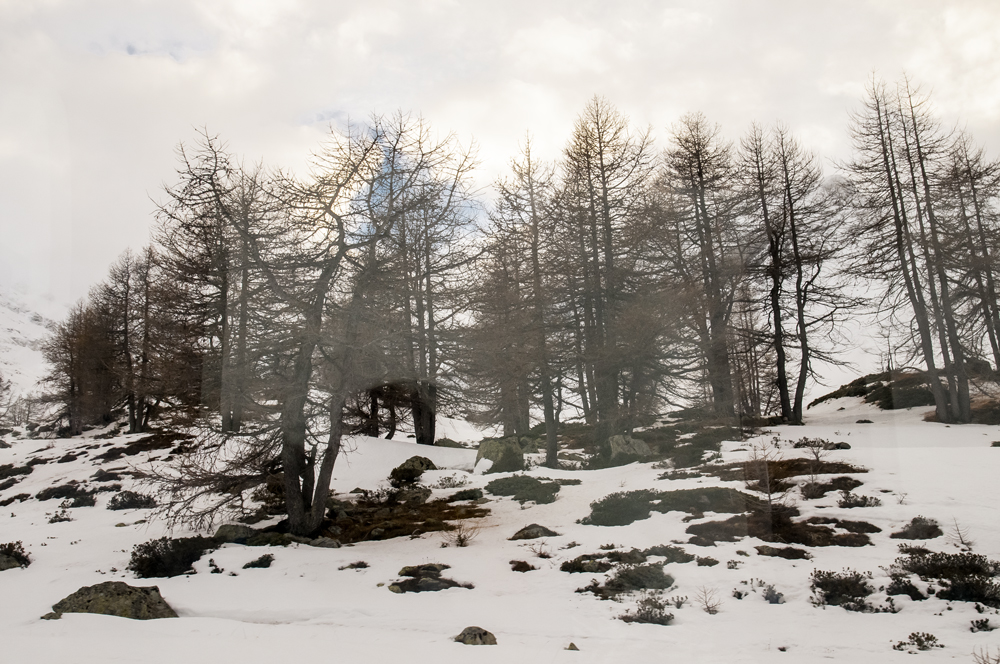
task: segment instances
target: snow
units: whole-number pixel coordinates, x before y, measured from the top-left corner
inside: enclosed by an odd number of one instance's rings
[[[32,390],[45,373],[46,367],[41,351],[41,343],[49,334],[54,321],[62,318],[65,314],[65,307],[42,297],[33,297],[13,288],[0,288],[0,375],[11,381],[14,394],[20,394]]]
[[[715,567],[671,563],[665,567],[677,586],[666,594],[694,597],[700,586],[715,589],[723,603],[718,615],[709,615],[690,603],[676,610],[672,625],[626,624],[615,618],[636,604],[633,597],[618,603],[575,592],[595,575],[561,573],[559,563],[611,543],[630,548],[687,540],[685,514],[672,512],[620,527],[584,526],[576,521],[589,513],[589,503],[613,492],[643,488],[670,489],[721,484],[743,489],[742,484],[711,479],[659,480],[660,471],[645,463],[596,471],[531,469],[532,476],[581,479],[581,486],[563,486],[554,504],[522,506],[508,498],[492,499],[478,535],[467,548],[441,547],[442,537],[432,534],[325,549],[297,545],[268,549],[276,558],[270,569],[241,569],[265,550],[229,544],[196,563],[197,574],[166,579],[137,579],[125,571],[132,546],[167,533],[163,522],[136,523],[150,516],[148,511],[112,512],[104,508],[112,493],[99,493],[97,507],[70,509],[74,522],[47,524],[59,501],[14,503],[0,510],[0,542],[22,540],[34,559],[31,567],[0,572],[0,659],[4,662],[268,662],[310,660],[397,662],[772,662],[903,662],[911,656],[890,647],[913,632],[932,632],[947,647],[919,653],[918,661],[970,661],[973,648],[1000,647],[1000,636],[969,632],[970,620],[984,618],[971,605],[932,598],[920,603],[896,596],[899,613],[858,614],[837,607],[817,608],[810,603],[809,576],[814,569],[871,571],[876,587],[889,581],[883,570],[900,554],[889,534],[918,514],[938,520],[947,532],[954,518],[969,531],[977,553],[1000,559],[1000,535],[993,506],[1000,504],[1000,484],[996,480],[1000,426],[948,426],[922,421],[926,408],[884,413],[855,399],[839,399],[808,410],[806,427],[774,427],[758,440],[781,437],[783,455],[799,455],[789,443],[806,436],[851,443],[852,449],[832,452],[830,459],[866,466],[857,494],[880,497],[882,506],[847,510],[836,506],[837,495],[797,503],[803,514],[867,520],[883,529],[871,536],[875,546],[811,548],[812,560],[791,561],[755,555],[753,538],[707,547],[680,544],[687,552],[720,560]],[[409,442],[356,437],[334,471],[333,489],[375,488],[399,462],[415,454],[430,457],[441,469],[424,476],[430,486],[445,477],[461,477],[479,488],[495,476],[470,475],[475,450],[421,447]],[[40,621],[51,605],[82,586],[114,579],[158,587],[180,619],[140,621],[86,614],[67,614],[57,621]],[[444,575],[476,588],[401,595],[386,590],[402,566],[432,562],[451,565]],[[91,451],[74,462],[42,464],[0,498],[92,475],[97,468]],[[88,444],[121,443],[84,438],[51,441],[23,439],[0,451],[0,464],[22,464],[29,456],[57,457]],[[785,595],[785,604],[769,605],[757,592],[737,601],[731,592],[750,579],[762,579]],[[470,624],[484,627],[497,635],[498,645],[471,649],[450,640]],[[521,543],[506,539],[529,522],[553,528],[561,536]],[[723,443],[724,462],[744,460],[751,441]],[[105,468],[158,462],[163,452],[111,462]],[[510,572],[510,560],[526,560],[540,569],[523,574]],[[925,543],[932,550],[958,551],[944,536]],[[362,570],[337,569],[360,559],[371,566]],[[210,575],[208,558],[227,571]],[[454,489],[434,489],[435,496],[449,495]],[[884,603],[884,593],[875,593],[874,604]],[[540,546],[553,557],[535,557]],[[572,641],[581,651],[563,650]]]

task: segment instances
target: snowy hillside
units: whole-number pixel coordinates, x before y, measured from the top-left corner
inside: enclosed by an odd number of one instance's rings
[[[39,344],[48,336],[52,324],[66,313],[61,305],[43,298],[32,298],[13,289],[0,287],[0,374],[11,381],[14,393],[23,393],[34,388],[38,380],[44,376],[46,368]]]
[[[721,458],[698,468],[673,471],[643,463],[590,471],[531,469],[526,475],[560,481],[556,501],[541,505],[486,493],[486,501],[456,503],[458,510],[489,509],[487,516],[456,521],[477,529],[468,547],[446,546],[448,535],[434,532],[330,548],[293,543],[285,547],[224,543],[194,563],[195,574],[141,580],[126,570],[133,546],[168,533],[148,510],[108,511],[114,491],[95,492],[96,506],[60,509],[60,499],[38,500],[38,492],[73,482],[87,490],[109,485],[93,475],[100,469],[121,475],[121,487],[145,489],[126,473],[169,461],[170,446],[129,454],[141,436],[104,436],[99,429],[74,440],[4,439],[12,446],[0,450],[0,470],[30,467],[0,493],[0,543],[20,540],[32,558],[31,566],[0,571],[0,628],[3,662],[275,662],[295,659],[354,662],[765,662],[909,662],[911,649],[921,661],[972,661],[973,649],[1000,648],[1000,638],[988,631],[970,631],[974,620],[1000,626],[996,609],[925,595],[933,582],[910,577],[920,599],[885,593],[891,581],[886,570],[901,555],[899,544],[958,554],[961,543],[953,536],[956,522],[975,553],[1000,560],[998,463],[1000,426],[948,426],[921,421],[926,408],[884,412],[850,397],[825,403],[810,411],[806,427],[775,427],[751,440],[722,442]],[[810,557],[794,560],[762,554],[786,544],[747,536],[693,545],[689,529],[734,517],[709,510],[660,511],[657,504],[625,526],[580,524],[591,512],[591,503],[614,493],[647,489],[657,492],[720,487],[748,493],[746,482],[720,478],[746,460],[754,447],[777,436],[782,459],[806,458],[807,451],[791,445],[805,436],[851,446],[826,453],[826,461],[839,464],[836,476],[855,479],[854,495],[878,499],[879,506],[841,507],[836,490],[809,501],[801,496],[802,475],[783,502],[798,509],[797,523],[820,523],[862,546],[792,546]],[[416,453],[429,457],[442,469],[426,472],[420,482],[433,488],[432,501],[506,476],[471,474],[474,450],[420,447],[404,442],[355,437],[349,455],[338,462],[333,486],[342,505],[357,499],[354,488],[376,489],[394,466]],[[80,587],[110,580],[157,587],[180,618],[142,621],[93,614],[65,613],[59,621],[39,620],[54,604]],[[617,618],[636,609],[642,593],[622,592],[612,602],[581,590],[595,580],[607,589],[620,570],[641,567],[642,559],[674,580],[660,595],[673,619],[669,625],[628,623]],[[817,606],[809,585],[815,569],[839,573],[846,568],[871,574],[870,612],[847,611],[839,605]],[[473,586],[418,593],[389,592],[403,566],[447,564],[442,576]],[[921,541],[889,537],[919,515],[938,522],[945,534]],[[472,624],[493,632],[499,645],[479,648],[453,642],[453,637]],[[913,646],[893,647],[914,633],[931,633],[944,647],[919,651]],[[520,541],[508,538],[528,524],[541,524],[557,535]],[[243,569],[266,552],[275,558],[267,569]],[[706,612],[702,594],[716,597],[717,613]],[[512,572],[512,561],[525,561],[530,572]],[[589,563],[589,573],[561,571]],[[72,520],[51,522],[60,512]]]

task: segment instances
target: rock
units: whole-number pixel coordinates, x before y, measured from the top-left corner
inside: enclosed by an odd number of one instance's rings
[[[423,564],[425,565],[403,567],[399,572],[400,576],[411,577],[402,581],[398,581],[389,586],[389,590],[395,593],[416,592],[434,592],[455,587],[472,588],[470,584],[461,584],[453,580],[441,577],[441,572],[450,566],[443,564]]]
[[[494,463],[489,469],[490,473],[505,472],[515,472],[523,470],[524,465],[523,452],[519,440],[515,437],[501,439],[485,440],[481,442],[477,452],[476,465],[483,459],[488,459]]]
[[[390,482],[393,486],[401,486],[414,483],[425,471],[438,469],[430,459],[420,456],[413,456],[408,459],[391,471],[389,476]]]
[[[565,650],[572,651],[579,651],[579,649],[572,641],[565,649]]]
[[[219,527],[213,538],[220,542],[244,544],[258,532],[251,527],[241,524],[226,524]]]
[[[433,493],[430,488],[422,486],[416,486],[403,490],[399,493],[398,500],[406,505],[420,505],[426,503]]]
[[[645,441],[625,435],[617,435],[609,437],[608,441],[611,452],[611,458],[625,454],[626,455],[641,457],[646,457],[651,455],[652,451]]]
[[[471,626],[465,628],[460,634],[455,637],[454,641],[468,645],[498,645],[495,636],[490,632],[478,626]]]
[[[398,572],[399,576],[418,577],[439,577],[443,570],[451,568],[446,564],[425,564],[416,566],[408,566],[404,567]]]
[[[538,524],[532,524],[521,529],[511,537],[508,539],[515,540],[534,539],[542,537],[549,537],[558,536],[559,534],[544,527]]]
[[[23,566],[15,558],[6,555],[0,554],[0,571],[4,571],[10,569]]]
[[[849,443],[843,442],[837,442],[839,443],[835,443],[835,449],[846,450],[851,449],[851,445]]]
[[[53,613],[45,615],[45,619],[55,619],[66,613],[92,613],[141,620],[178,617],[175,611],[165,602],[156,586],[142,587],[134,587],[122,582],[110,581],[91,586],[86,586],[53,605]]]
[[[309,544],[314,547],[325,548],[341,548],[342,545],[340,541],[335,539],[323,536],[324,537],[319,537],[310,541]]]

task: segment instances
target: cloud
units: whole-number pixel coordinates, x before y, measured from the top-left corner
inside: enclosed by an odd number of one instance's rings
[[[671,125],[684,112],[701,110],[735,140],[753,119],[767,123],[782,119],[824,157],[845,156],[847,111],[856,104],[873,69],[892,81],[905,70],[933,93],[935,105],[949,122],[965,122],[984,144],[1000,148],[1000,60],[997,56],[1000,12],[991,2],[941,3],[927,0],[833,3],[720,0],[661,3],[516,0],[506,3],[472,3],[443,0],[347,2],[216,0],[53,0],[0,6],[0,282],[19,281],[69,300],[83,295],[122,250],[146,243],[156,198],[174,176],[176,143],[194,139],[196,126],[221,135],[237,153],[303,174],[327,127],[398,109],[419,113],[441,132],[453,130],[466,144],[475,138],[480,147],[480,186],[502,173],[528,131],[540,158],[557,159],[578,112],[594,93],[605,95],[642,128],[650,124],[662,145]]]

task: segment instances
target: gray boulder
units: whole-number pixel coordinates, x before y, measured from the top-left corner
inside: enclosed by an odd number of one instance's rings
[[[484,458],[494,462],[489,472],[515,472],[523,470],[524,460],[524,453],[517,437],[510,437],[502,439],[491,439],[482,441],[477,452],[476,465]]]
[[[639,439],[623,435],[616,435],[609,438],[608,443],[610,447],[611,455],[612,459],[616,457],[624,454],[641,457],[646,457],[651,455],[652,451],[646,442]]]
[[[325,548],[341,548],[342,545],[340,541],[335,539],[323,536],[325,537],[319,537],[310,541],[309,544],[314,547]]]
[[[250,527],[242,524],[226,524],[219,527],[213,538],[220,542],[233,543],[238,543],[242,544],[255,535],[257,531]]]
[[[534,539],[542,537],[549,537],[558,536],[559,534],[545,527],[538,524],[532,524],[521,529],[510,538],[510,540],[515,540]]]
[[[436,470],[437,468],[431,460],[422,456],[413,456],[408,459],[391,471],[389,476],[390,482],[393,486],[401,486],[411,484],[417,481],[422,474],[428,470]]]
[[[497,645],[496,637],[490,632],[478,626],[468,626],[461,633],[454,638],[454,641],[468,645]]]
[[[400,492],[398,499],[401,502],[408,505],[420,505],[426,503],[432,495],[432,489],[422,486],[416,486],[406,489]]]
[[[54,605],[52,613],[46,614],[45,619],[58,619],[63,613],[92,613],[141,620],[178,617],[175,611],[165,602],[156,586],[144,587],[133,587],[122,582],[110,581],[91,586],[83,587]]]

